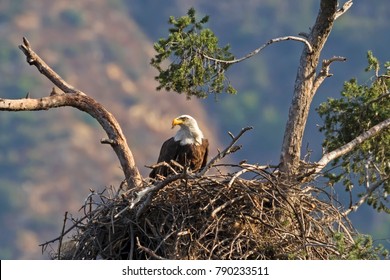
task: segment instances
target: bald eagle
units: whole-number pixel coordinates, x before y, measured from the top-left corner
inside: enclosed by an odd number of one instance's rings
[[[157,163],[164,162],[169,164],[172,159],[184,167],[188,167],[192,172],[196,172],[203,168],[207,164],[208,148],[208,140],[204,137],[202,132],[198,126],[197,121],[192,117],[188,115],[182,115],[172,120],[172,130],[177,124],[180,128],[175,135],[164,142],[161,148]],[[170,172],[169,168],[165,166],[161,166],[153,169],[148,177],[155,178],[159,175],[166,177]]]

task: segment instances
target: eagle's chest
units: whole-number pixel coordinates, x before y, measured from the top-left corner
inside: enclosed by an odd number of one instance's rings
[[[202,150],[200,145],[192,144],[194,143],[190,144],[181,145],[181,142],[177,147],[176,157],[176,161],[182,165],[184,166],[188,166],[190,169],[194,170],[199,169],[203,157]]]

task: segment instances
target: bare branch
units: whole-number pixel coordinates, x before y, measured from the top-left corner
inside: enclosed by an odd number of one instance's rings
[[[54,84],[64,92],[73,93],[77,93],[84,94],[79,90],[75,88],[66,82],[52,69],[33,51],[29,42],[24,36],[23,39],[23,44],[18,46],[25,55],[28,64],[36,66],[40,73],[47,77]]]
[[[344,57],[339,56],[335,56],[331,58],[326,60],[326,59],[322,61],[322,65],[320,73],[317,76],[314,82],[313,89],[313,91],[317,91],[319,87],[322,83],[327,77],[332,77],[330,76],[334,75],[329,72],[330,66],[333,62],[342,62],[346,61],[346,58]]]
[[[136,237],[137,244],[138,248],[148,254],[148,255],[154,259],[159,260],[166,260],[166,259],[158,255],[152,250],[148,248],[141,245],[138,237]]]
[[[63,225],[59,241],[58,248],[58,259],[61,259],[61,251],[62,243],[64,235],[65,228],[67,219],[68,212],[66,210],[64,217]]]
[[[348,143],[337,149],[331,152],[327,153],[317,162],[317,166],[315,170],[315,174],[321,171],[327,164],[333,160],[342,156],[349,152],[358,146],[358,145],[379,133],[380,132],[390,127],[390,119],[388,119],[374,126],[354,139]]]
[[[339,18],[342,15],[350,9],[353,4],[353,2],[354,1],[350,0],[345,3],[344,4],[340,9],[338,9],[335,15],[335,19]]]
[[[237,151],[237,146],[234,146],[242,135],[246,132],[254,128],[252,127],[244,127],[236,137],[232,137],[233,136],[231,133],[229,134],[232,138],[232,140],[228,147],[223,150],[222,152],[218,152],[218,154],[212,159],[210,161],[199,173],[200,176],[204,175],[213,165],[213,164],[227,155],[233,152]]]
[[[187,178],[185,177],[190,176],[186,173],[181,173],[173,175],[172,175],[168,177],[164,180],[162,181],[144,188],[142,190],[135,194],[136,197],[130,202],[129,208],[132,209],[146,196],[150,194],[152,194],[168,185],[173,182],[177,180]],[[124,196],[130,196],[131,193],[132,195],[131,189],[130,191],[124,194]]]
[[[241,195],[243,196],[236,197],[230,200],[225,202],[225,203],[218,207],[211,213],[211,217],[214,219],[215,219],[217,214],[222,210],[236,202],[242,199],[245,196]]]
[[[372,185],[368,188],[366,193],[362,196],[360,198],[355,204],[343,212],[343,215],[346,216],[352,212],[352,211],[356,211],[367,199],[367,198],[371,196],[372,193],[382,185],[385,181],[389,179],[389,177],[387,177],[382,180],[379,181]]]
[[[44,251],[44,246],[45,248],[48,244],[53,243],[58,240],[63,239],[64,236],[70,232],[86,219],[90,218],[88,217],[90,216],[84,216],[78,220],[70,227],[66,230],[62,232],[60,236],[53,239],[45,242],[41,244],[38,245],[41,247],[42,247],[42,251]],[[101,211],[101,209],[97,209],[93,211],[95,213],[99,211]]]
[[[101,142],[110,144],[118,157],[126,179],[128,187],[137,187],[142,185],[142,178],[135,164],[134,158],[119,124],[113,115],[92,98],[68,84],[41,59],[32,49],[30,43],[23,37],[23,44],[20,48],[26,56],[28,63],[37,67],[37,69],[65,93],[60,93],[53,89],[49,96],[37,99],[33,99],[28,97],[21,99],[0,99],[0,111],[28,111],[47,110],[54,108],[69,106],[74,107],[89,114],[98,121],[109,137]]]
[[[293,36],[286,36],[284,37],[280,37],[272,39],[267,42],[258,48],[241,58],[227,61],[228,60],[223,60],[214,58],[206,55],[207,54],[202,54],[203,57],[209,60],[217,63],[226,64],[233,64],[241,62],[257,54],[265,48],[270,45],[274,43],[291,40],[301,42],[303,42],[306,46],[309,52],[312,52],[312,47],[307,39],[301,37]]]

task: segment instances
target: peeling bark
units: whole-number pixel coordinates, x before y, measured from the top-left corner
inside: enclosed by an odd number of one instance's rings
[[[280,169],[283,173],[290,174],[295,174],[298,170],[301,154],[302,140],[311,103],[316,91],[314,86],[316,79],[316,72],[319,62],[319,58],[323,47],[331,31],[337,12],[337,0],[322,0],[320,4],[320,9],[315,23],[307,39],[312,47],[311,53],[306,44],[301,55],[301,56],[295,83],[293,98],[289,111],[288,119],[285,130],[281,153],[281,162]]]

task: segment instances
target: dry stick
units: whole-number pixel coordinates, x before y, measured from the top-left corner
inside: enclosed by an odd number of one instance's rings
[[[29,41],[23,36],[23,45],[20,45],[19,47],[25,55],[28,64],[36,66],[40,73],[47,77],[49,80],[64,92],[71,93],[78,93],[82,95],[86,95],[84,93],[65,82],[62,78],[45,63],[31,48]]]
[[[312,92],[316,92],[322,83],[325,79],[334,75],[329,72],[330,66],[333,62],[345,62],[347,58],[339,56],[335,56],[333,57],[329,59],[325,59],[322,61],[322,65],[320,73],[319,73],[315,79],[313,86]]]
[[[228,145],[229,146],[222,151],[223,152],[218,152],[218,154],[198,173],[199,176],[203,176],[214,164],[216,162],[224,157],[229,154],[237,150],[233,147],[237,142],[242,135],[246,132],[254,128],[252,127],[246,127],[242,129],[239,134],[235,137],[230,133],[229,134],[232,138],[232,142]]]
[[[148,248],[141,245],[138,237],[136,237],[137,243],[138,248],[145,252],[152,257],[158,260],[166,260],[166,259],[156,254],[155,252]]]
[[[171,160],[170,163],[165,162],[160,162],[156,164],[150,166],[146,165],[145,166],[145,167],[153,169],[161,167],[166,167],[174,174],[178,174],[178,172],[174,169],[172,165],[176,166],[177,167],[181,170],[185,169],[184,168],[184,167],[174,160]],[[161,176],[158,174],[157,174],[157,175]],[[163,177],[162,175],[161,177]]]
[[[62,242],[64,235],[65,227],[68,213],[66,210],[64,217],[63,226],[61,232],[60,239],[59,237],[58,252],[58,260],[62,259],[61,258],[61,250]]]
[[[101,143],[109,143],[115,152],[119,160],[129,188],[142,186],[142,179],[138,169],[135,164],[134,158],[119,124],[113,115],[109,112],[100,104],[84,93],[68,84],[53,70],[31,49],[31,45],[26,38],[23,38],[23,45],[18,46],[25,55],[28,63],[35,66],[38,70],[65,93],[59,93],[54,90],[47,97],[36,99],[27,98],[19,99],[0,99],[0,111],[23,111],[46,110],[54,108],[69,106],[74,107],[89,114],[98,121],[107,134],[109,139],[103,139]]]
[[[230,188],[238,177],[247,172],[252,172],[258,174],[262,176],[258,171],[260,171],[260,169],[265,169],[269,167],[267,166],[258,166],[246,164],[241,164],[243,165],[239,165],[239,167],[243,168],[243,169],[235,173],[232,177],[228,184],[229,189]]]
[[[132,260],[133,259],[134,249],[135,249],[134,242],[134,230],[133,225],[134,224],[130,223],[130,244],[131,242],[130,246],[129,255],[128,253],[129,257],[129,260]]]
[[[345,216],[347,216],[350,212],[355,211],[366,201],[369,196],[387,180],[389,179],[389,176],[388,176],[383,179],[370,186],[367,190],[367,192],[353,205],[345,211],[342,214]]]
[[[314,173],[319,173],[328,163],[337,158],[351,151],[364,141],[372,137],[390,127],[390,118],[389,118],[374,126],[368,130],[364,132],[351,141],[337,149],[331,152],[324,154],[320,160],[316,163],[316,167],[311,171]]]
[[[176,174],[168,177],[164,180],[160,182],[157,184],[152,185],[143,189],[137,193],[136,194],[136,198],[132,199],[129,204],[128,206],[127,206],[114,216],[114,218],[116,218],[123,214],[126,210],[131,209],[132,209],[139,204],[138,203],[147,195],[150,199],[150,195],[163,188],[172,182],[176,181],[177,180],[182,179],[188,176],[188,174],[180,173],[181,174]],[[144,203],[141,204],[140,208],[137,212],[137,217],[139,217],[141,213],[142,215],[142,210],[146,207],[149,201],[147,198]],[[132,190],[130,190],[123,194],[124,197],[130,196],[132,192]]]
[[[62,232],[60,236],[51,240],[45,242],[41,244],[38,245],[42,247],[47,246],[47,245],[61,239],[64,236],[76,227],[83,221],[88,218],[89,218],[86,214],[85,216],[76,221],[72,226],[63,232]],[[98,208],[92,211],[94,215],[102,210]],[[110,206],[111,205],[107,206],[110,207]]]
[[[291,208],[298,223],[300,228],[301,236],[304,240],[305,238],[305,234],[306,230],[305,227],[304,222],[301,218],[296,209],[296,208],[289,199],[284,192],[277,184],[273,184],[279,194],[290,207]]]
[[[211,216],[214,220],[216,217],[217,213],[229,206],[240,200],[245,196],[243,195],[240,196],[235,198],[234,198],[226,202],[220,206],[218,207],[212,212]]]
[[[350,0],[345,3],[344,4],[336,13],[335,15],[335,19],[336,19],[342,15],[349,10],[349,8],[353,5],[353,1],[351,0]]]
[[[290,40],[302,42],[307,46],[309,52],[311,53],[312,51],[312,47],[308,40],[304,38],[295,36],[287,36],[283,37],[280,37],[272,39],[267,42],[258,48],[244,56],[244,57],[238,59],[228,60],[223,60],[214,58],[207,55],[203,53],[201,54],[203,57],[216,63],[227,64],[233,64],[238,63],[247,59],[257,54],[265,48],[270,45],[278,42]]]
[[[237,178],[243,174],[250,171],[249,169],[243,169],[239,171],[234,174],[228,184],[228,187],[231,188],[231,187]]]

